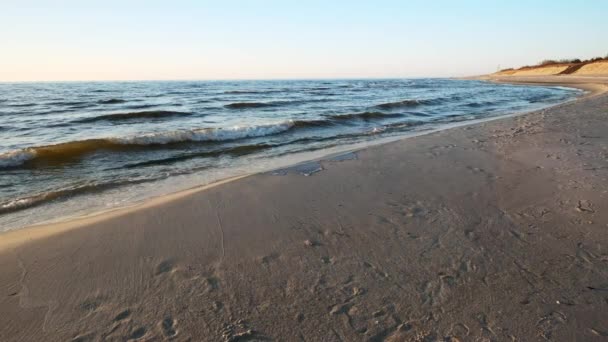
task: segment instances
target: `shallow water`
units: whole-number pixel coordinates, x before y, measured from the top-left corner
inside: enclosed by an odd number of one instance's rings
[[[478,119],[541,108],[569,99],[581,92],[559,87],[536,87],[492,84],[483,82],[437,79],[407,79],[397,80],[220,81],[154,82],[30,83],[0,83],[0,231],[67,215],[128,204],[134,201],[245,172],[258,171],[273,165],[278,160],[301,152],[322,151],[331,147],[344,146],[431,129],[454,122]]]

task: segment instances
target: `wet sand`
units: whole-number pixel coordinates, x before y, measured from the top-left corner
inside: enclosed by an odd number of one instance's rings
[[[0,341],[122,341],[126,340],[229,341],[605,341],[608,335],[608,97],[601,86],[586,85],[604,80],[558,81],[595,90],[592,96],[538,112],[445,130],[269,173],[253,175],[156,200],[140,206],[61,224],[25,229],[0,235]],[[548,82],[547,78],[528,79],[524,82]]]

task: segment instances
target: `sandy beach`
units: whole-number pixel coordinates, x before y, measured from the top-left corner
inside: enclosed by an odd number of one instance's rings
[[[253,175],[153,200],[142,205],[64,223],[22,229],[0,234],[0,341],[12,341],[418,341],[605,341],[608,337],[608,113],[607,78],[573,77],[505,77],[492,80],[582,87],[592,92],[584,98],[540,111],[445,130],[314,161],[278,171]]]

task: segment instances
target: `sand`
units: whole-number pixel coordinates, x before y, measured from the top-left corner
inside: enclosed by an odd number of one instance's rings
[[[493,77],[500,77],[511,76],[515,77],[528,76],[548,76],[561,74],[565,74],[577,76],[585,76],[608,77],[608,61],[598,61],[582,65],[580,64],[564,64],[530,67],[526,67],[519,69],[510,69],[497,72],[488,76]]]
[[[556,66],[546,66],[534,68],[525,69],[512,71],[508,71],[504,73],[505,75],[522,76],[534,76],[555,75],[561,73],[569,67],[566,65],[558,65]],[[501,75],[500,71],[498,74]]]
[[[598,62],[592,63],[585,65],[578,70],[573,74],[578,75],[599,75],[608,76],[608,61],[601,61],[603,62]]]
[[[218,185],[157,199],[140,206],[65,223],[25,229],[0,235],[0,341],[122,341],[126,340],[231,341],[605,341],[608,333],[608,97],[600,86],[584,85],[604,81],[568,78],[568,82],[596,91],[592,96],[538,112],[465,126],[381,145],[275,172],[252,175]],[[553,79],[528,79],[524,82],[560,82]],[[305,177],[302,172],[322,169]]]

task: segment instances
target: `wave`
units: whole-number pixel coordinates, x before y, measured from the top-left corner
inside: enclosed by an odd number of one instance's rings
[[[307,93],[311,95],[322,96],[335,96],[342,95],[342,94],[330,92],[320,91],[310,91]]]
[[[161,106],[162,105],[154,104],[142,104],[140,105],[131,105],[124,107],[127,109],[145,109],[157,107]],[[173,104],[170,106],[181,106],[181,104]]]
[[[384,129],[389,130],[396,130],[404,128],[408,128],[423,125],[424,123],[425,122],[417,121],[407,121],[405,122],[399,122],[388,124],[384,126]]]
[[[4,214],[17,211],[22,210],[40,205],[47,202],[69,196],[93,190],[93,186],[87,186],[89,187],[76,188],[72,190],[62,190],[38,194],[9,201],[0,204],[0,214]]]
[[[362,113],[357,113],[337,115],[332,115],[328,117],[334,120],[351,120],[355,119],[366,120],[381,119],[390,118],[403,117],[403,114],[392,113],[372,112],[360,112]]]
[[[79,108],[70,107],[68,108],[55,109],[49,110],[32,112],[30,115],[35,116],[42,116],[46,115],[53,114],[70,113],[75,111]]]
[[[106,190],[130,184],[138,184],[155,181],[160,179],[163,177],[156,177],[156,178],[128,180],[115,182],[92,184],[88,184],[41,193],[12,200],[0,204],[0,215],[30,208],[38,206],[54,200],[58,200],[79,195]]]
[[[154,132],[128,136],[92,139],[73,141],[52,145],[32,147],[0,154],[0,168],[36,167],[44,167],[74,162],[87,155],[102,151],[121,152],[146,150],[152,148],[167,148],[163,145],[185,143],[208,142],[220,142],[267,136],[283,133],[292,129],[303,128],[318,128],[344,124],[350,121],[361,121],[380,120],[406,116],[402,113],[362,112],[358,113],[335,115],[329,115],[320,119],[303,120],[293,119],[272,124],[248,126],[239,126],[219,128],[201,128]],[[110,114],[90,118],[80,119],[79,122],[92,122],[104,120],[113,121],[127,120],[137,118],[159,118],[176,115],[191,115],[191,113],[166,111],[141,112]]]
[[[31,196],[27,196],[5,202],[0,204],[0,215],[35,207],[53,201],[85,194],[98,192],[127,185],[131,185],[145,183],[155,181],[167,177],[167,173],[160,177],[151,177],[140,179],[134,179],[112,182],[88,184],[82,185],[36,194]],[[125,165],[120,168],[136,168],[160,165],[172,164],[176,162],[202,157],[212,157],[222,155],[231,155],[236,157],[257,152],[277,146],[272,144],[253,144],[249,145],[241,145],[214,151],[195,153],[162,159],[152,160]],[[184,172],[177,172],[171,174],[179,174]]]
[[[550,94],[540,94],[527,98],[528,102],[533,103],[543,102],[544,101],[548,99],[553,95]]]
[[[200,142],[212,142],[227,141],[266,136],[282,133],[292,129],[295,125],[295,121],[287,121],[282,123],[253,126],[238,126],[223,128],[203,128],[197,129],[157,132],[131,136],[82,140],[44,146],[32,147],[0,154],[0,168],[32,167],[61,164],[71,162],[90,154],[101,151],[123,152],[148,149],[155,146],[162,146],[170,144]]]
[[[413,112],[409,112],[405,113],[409,116],[420,117],[432,117],[433,115],[429,113],[421,112],[415,112],[411,111]]]
[[[7,152],[0,154],[0,168],[6,168],[15,167],[23,164],[27,161],[35,157],[36,153],[28,150],[19,150]]]
[[[221,141],[226,141],[265,136],[281,133],[291,129],[294,125],[293,121],[279,122],[281,123],[253,126],[236,126],[224,128],[205,128],[189,130],[181,130],[165,132],[152,133],[135,136],[119,138],[114,138],[115,141],[121,144],[132,145],[162,145],[183,142],[198,142]]]
[[[473,108],[487,107],[496,105],[500,102],[498,101],[480,101],[478,102],[469,102],[462,105],[463,106]]]
[[[120,99],[109,99],[105,100],[99,100],[98,103],[101,104],[118,104],[127,102],[126,100]]]
[[[110,152],[130,152],[161,148],[171,144],[209,142],[221,142],[268,136],[284,133],[292,129],[325,127],[341,124],[350,120],[367,120],[397,117],[402,117],[402,114],[391,114],[375,112],[358,113],[330,116],[324,119],[308,120],[290,120],[272,124],[252,126],[238,126],[222,128],[204,128],[156,132],[130,136],[81,140],[51,145],[32,147],[0,154],[0,168],[41,168],[75,162],[88,155],[103,151]],[[240,145],[242,146],[224,148],[216,151],[204,152],[205,157],[222,154],[245,154],[257,149],[269,148],[275,145]],[[170,157],[174,161],[202,156],[201,154]],[[145,161],[138,164],[124,166],[129,167],[142,166],[157,163],[157,161]],[[394,123],[401,125],[411,125],[411,123]],[[394,124],[390,124],[386,127],[390,127]]]
[[[37,105],[39,104],[33,103],[20,103],[18,104],[11,104],[8,106],[13,107],[21,108],[32,107]]]
[[[46,105],[65,106],[76,106],[81,109],[81,106],[90,106],[93,104],[92,103],[84,101],[52,101],[54,102],[48,102],[43,104]]]
[[[231,91],[224,91],[224,94],[256,94],[260,93],[260,91],[248,90],[233,90]]]
[[[330,90],[333,88],[329,87],[313,87],[309,88],[304,88],[301,90],[309,92],[313,91],[313,92],[317,91],[321,92],[326,90]]]
[[[231,90],[229,91],[224,91],[224,94],[264,94],[277,93],[284,92],[287,90]]]
[[[322,99],[310,99],[306,100],[289,100],[266,102],[237,102],[228,104],[223,107],[231,109],[238,109],[257,108],[270,107],[285,106],[294,105],[313,102],[325,102],[328,100]]]
[[[237,103],[232,103],[225,105],[226,108],[235,109],[258,108],[265,107],[270,107],[275,106],[277,105],[273,103],[257,102],[235,102]]]
[[[327,115],[325,119],[307,120],[292,120],[293,126],[296,127],[323,127],[332,126],[350,121],[357,121],[362,120],[367,121],[403,117],[403,114],[392,113],[370,112],[360,112],[362,113],[341,114],[331,115]]]
[[[182,116],[188,116],[193,114],[188,112],[170,111],[160,111],[146,111],[136,112],[120,113],[110,114],[87,118],[76,120],[73,122],[84,123],[88,123],[100,121],[118,121],[136,119],[155,119],[167,117]]]
[[[241,145],[218,150],[201,152],[184,154],[176,156],[160,159],[156,159],[124,165],[120,168],[129,168],[127,169],[135,168],[146,167],[170,164],[197,158],[212,157],[223,155],[228,155],[239,156],[249,154],[267,149],[281,145],[279,144],[253,144],[251,145]]]
[[[294,127],[304,127],[302,128],[311,127],[322,127],[335,125],[332,121],[324,119],[319,119],[317,120],[293,120],[289,121],[293,124]]]
[[[438,104],[438,100],[429,100],[413,99],[409,99],[407,100],[385,103],[377,105],[376,107],[382,109],[392,109],[401,108],[414,107],[422,105]]]

